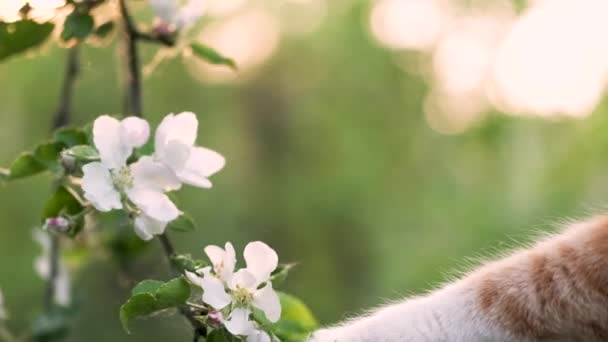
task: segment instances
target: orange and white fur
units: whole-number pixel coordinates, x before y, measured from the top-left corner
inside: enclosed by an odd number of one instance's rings
[[[463,278],[425,296],[413,298],[388,306],[339,326],[318,331],[311,336],[308,342],[434,342],[571,341],[608,341],[608,216],[594,218],[588,221],[569,225],[561,234],[544,239],[531,248],[519,251],[501,260],[486,264]]]

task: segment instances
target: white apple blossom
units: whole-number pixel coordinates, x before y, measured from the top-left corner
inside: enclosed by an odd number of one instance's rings
[[[206,7],[206,0],[149,0],[150,4],[156,16],[165,24],[171,25],[176,30],[186,29],[194,25],[199,18],[204,14]]]
[[[33,237],[39,244],[42,251],[41,255],[34,260],[34,267],[39,276],[43,279],[48,280],[51,272],[51,261],[50,257],[51,251],[51,240],[49,234],[39,230],[34,230]],[[71,302],[71,289],[70,278],[68,270],[61,257],[58,260],[58,267],[55,279],[54,290],[55,288],[54,299],[55,303],[62,306],[69,306]]]
[[[246,267],[234,273],[234,266],[236,262],[234,250],[230,243],[226,243],[225,249],[215,246],[208,246],[205,250],[213,266],[213,270],[209,267],[202,268],[196,273],[185,273],[191,282],[203,289],[203,301],[218,311],[229,307],[230,313],[224,323],[227,330],[234,335],[245,336],[249,342],[263,342],[270,341],[268,334],[256,328],[256,324],[250,318],[254,308],[262,311],[270,322],[275,322],[279,320],[281,313],[281,308],[279,298],[273,288],[270,280],[271,274],[278,266],[278,257],[275,251],[263,242],[249,242],[244,251],[244,256],[246,263]]]
[[[84,191],[84,196],[98,211],[109,211],[113,209],[122,209],[126,207],[132,210],[129,201],[136,205],[135,230],[139,237],[145,240],[149,240],[155,235],[162,234],[167,224],[179,216],[180,212],[164,191],[180,189],[181,184],[171,169],[164,164],[156,161],[151,157],[144,156],[134,163],[127,165],[127,161],[134,148],[142,146],[147,142],[149,135],[149,126],[145,120],[134,117],[129,117],[120,121],[109,116],[105,115],[97,118],[94,123],[93,130],[93,139],[100,156],[100,162],[92,162],[83,166],[82,187]]]
[[[162,121],[156,131],[155,138],[155,160],[159,161],[171,168],[179,180],[184,183],[203,188],[210,188],[212,185],[208,178],[209,177],[223,168],[225,164],[225,160],[223,156],[216,152],[206,148],[194,145],[197,137],[198,121],[195,114],[191,112],[183,112],[176,115],[172,114],[168,114]]]
[[[0,321],[6,320],[8,316],[7,312],[4,306],[4,298],[2,293],[0,290]]]

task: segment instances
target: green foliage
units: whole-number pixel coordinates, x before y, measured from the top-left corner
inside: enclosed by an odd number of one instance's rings
[[[48,168],[35,157],[33,153],[29,152],[24,152],[13,162],[7,171],[5,176],[2,177],[6,180],[13,180],[27,177],[35,175],[44,171]]]
[[[279,322],[275,323],[273,329],[276,335],[284,342],[300,342],[305,341],[309,334],[313,332],[318,327],[318,323],[311,311],[301,300],[291,295],[279,292],[280,300],[282,308],[281,318]]]
[[[63,151],[64,155],[72,157],[80,161],[88,162],[93,161],[99,160],[100,158],[99,154],[97,150],[91,146],[87,145],[77,145]]]
[[[153,280],[145,280],[141,282],[133,288],[131,298],[124,304],[120,307],[120,319],[125,330],[129,333],[129,322],[133,319],[148,316],[156,312],[185,304],[190,295],[190,285],[182,278],[177,278],[165,283]]]
[[[212,48],[202,44],[198,43],[191,43],[190,47],[194,55],[212,64],[220,65],[224,65],[236,70],[236,64],[233,59],[224,56]]]
[[[4,181],[13,180],[29,177],[47,171],[58,173],[62,171],[62,166],[60,163],[60,158],[61,152],[82,161],[89,161],[99,159],[98,154],[96,150],[90,146],[86,145],[88,138],[84,130],[76,128],[64,128],[55,132],[52,140],[44,142],[36,146],[32,152],[24,152],[14,160],[9,168],[5,169],[0,169],[0,180]],[[64,148],[70,148],[65,151]]]
[[[207,263],[203,260],[193,259],[190,254],[179,254],[172,257],[172,261],[175,266],[182,272],[186,271],[193,272],[207,265]]]
[[[270,279],[273,285],[273,287],[277,287],[284,283],[292,268],[293,268],[298,264],[292,263],[288,264],[280,264],[276,269],[271,275],[271,279]]]
[[[22,20],[12,23],[8,23],[0,22],[0,61],[17,54],[24,52],[41,44],[49,37],[54,27],[54,23],[37,23],[32,20]]]
[[[46,203],[44,207],[43,212],[42,219],[59,216],[63,214],[70,215],[77,215],[83,210],[83,206],[77,198],[72,192],[72,191],[61,185],[52,195]]]
[[[67,16],[61,34],[61,40],[68,41],[74,39],[81,41],[87,38],[89,34],[93,31],[94,25],[94,20],[92,16],[86,13],[82,13],[77,11],[74,11]]]
[[[56,141],[63,144],[66,147],[72,147],[78,145],[83,145],[87,144],[88,140],[87,135],[84,130],[79,128],[70,127],[68,128],[63,128],[55,131],[53,138]]]
[[[39,342],[55,342],[64,341],[68,331],[70,321],[75,312],[72,308],[68,308],[53,306],[50,311],[45,312],[36,318],[32,325],[32,336],[34,341]]]
[[[167,227],[172,230],[182,232],[190,232],[195,230],[196,228],[193,220],[191,216],[185,213],[184,213],[174,220],[170,222],[169,223]]]
[[[74,236],[84,228],[84,215],[82,215],[84,209],[77,197],[71,190],[61,185],[51,196],[47,201],[43,209],[42,218],[43,223],[47,218],[61,216],[68,216],[71,221],[71,226],[67,233],[71,236]]]
[[[94,33],[97,37],[101,38],[105,38],[106,37],[114,30],[114,26],[115,26],[113,21],[109,21],[102,24],[96,28]]]
[[[207,337],[206,342],[235,342],[240,341],[240,339],[231,335],[226,329],[222,328],[220,329],[216,329],[212,331],[211,331]]]

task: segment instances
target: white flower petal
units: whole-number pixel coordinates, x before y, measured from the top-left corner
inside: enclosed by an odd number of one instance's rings
[[[202,288],[202,285],[203,277],[202,277],[195,273],[186,270],[185,273],[187,279],[194,285]]]
[[[122,205],[120,195],[114,187],[110,173],[106,166],[98,162],[93,162],[83,166],[82,188],[84,192],[84,196],[98,211],[109,211],[113,209],[121,209]]]
[[[141,157],[137,162],[130,165],[131,173],[133,180],[133,187],[138,188],[142,188],[155,189],[165,191],[178,190],[181,186],[181,184],[172,171],[168,167],[161,163],[157,162],[150,156]]]
[[[224,250],[220,247],[212,245],[206,247],[205,252],[209,258],[213,266],[216,273],[222,280],[227,281],[230,279],[233,273],[236,262],[236,254],[233,246],[230,242],[226,242]]]
[[[149,137],[150,131],[149,125],[147,121],[143,119],[136,117],[131,116],[124,119],[120,122],[121,128],[121,137],[123,144],[132,147],[140,147],[144,145],[147,141]]]
[[[171,140],[166,143],[162,149],[156,152],[155,157],[160,161],[165,164],[173,170],[180,170],[184,168],[190,156],[191,151],[192,147],[185,144],[179,141],[175,140]]]
[[[177,176],[185,183],[195,186],[205,188],[211,187],[211,183],[207,178],[222,169],[225,164],[225,158],[215,151],[201,147],[195,147],[190,150],[189,157],[183,168],[177,172]]]
[[[189,0],[183,7],[179,9],[174,19],[174,23],[177,27],[181,29],[185,29],[190,27],[204,14],[206,7],[206,0]]]
[[[154,235],[161,235],[164,231],[167,225],[167,222],[156,220],[144,214],[136,217],[134,221],[134,226],[136,234],[143,240],[147,241],[152,239]]]
[[[247,309],[243,308],[235,308],[232,312],[228,319],[224,323],[225,327],[231,334],[236,335],[245,336],[250,334],[254,329],[253,321],[252,323],[249,319],[249,316],[251,312]]]
[[[244,256],[247,266],[247,270],[255,276],[259,283],[263,283],[269,279],[271,274],[276,268],[278,265],[278,256],[274,250],[266,244],[259,241],[249,243],[244,249]]]
[[[272,322],[276,322],[280,319],[281,313],[281,306],[279,297],[272,287],[273,286],[269,283],[261,289],[257,290],[254,295],[253,305],[261,310],[265,313],[267,319]]]
[[[251,333],[252,334],[247,335],[247,337],[246,342],[269,342],[271,341],[270,336],[264,331],[260,330],[256,330]]]
[[[93,131],[93,138],[95,146],[100,154],[101,161],[108,169],[118,169],[126,164],[126,162],[132,150],[131,146],[124,144],[122,140],[121,129],[121,123],[116,119],[106,115],[98,117],[94,122]]]
[[[180,212],[175,205],[169,198],[168,196],[161,191],[139,187],[133,187],[127,191],[127,195],[131,201],[137,205],[146,215],[156,220],[167,222],[169,222],[177,218],[180,214]]]
[[[174,0],[148,0],[156,16],[162,19],[164,22],[171,23],[175,14],[177,11],[177,2]]]
[[[245,269],[240,269],[242,270],[237,271],[229,281],[229,285],[230,289],[235,290],[238,288],[251,290],[252,294],[255,291],[258,284],[255,276]]]
[[[231,297],[226,293],[225,288],[223,282],[219,279],[212,276],[206,276],[200,281],[200,285],[203,289],[202,301],[210,305],[215,309],[220,310],[227,306],[231,303]]]
[[[191,112],[184,112],[177,115],[169,114],[163,119],[156,132],[155,139],[155,151],[162,153],[163,150],[168,142],[175,140],[180,142],[188,146],[193,146],[197,136],[198,125],[198,121],[195,114]]]

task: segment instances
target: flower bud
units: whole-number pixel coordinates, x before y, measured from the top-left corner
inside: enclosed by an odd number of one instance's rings
[[[212,310],[207,314],[208,320],[208,324],[216,327],[221,326],[224,320],[223,317],[222,313],[220,311]]]
[[[64,217],[58,216],[60,217],[52,217],[48,218],[45,220],[44,229],[51,232],[56,233],[66,233],[70,228],[71,223],[70,220]]]

